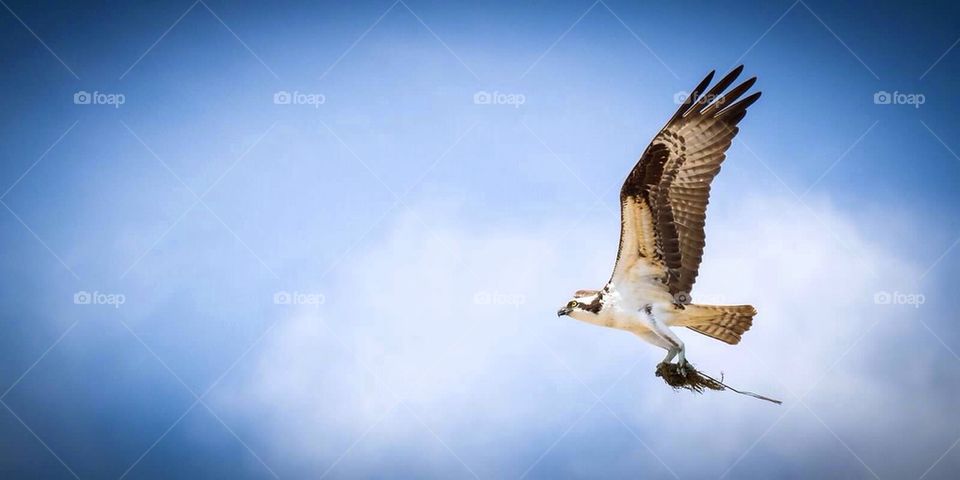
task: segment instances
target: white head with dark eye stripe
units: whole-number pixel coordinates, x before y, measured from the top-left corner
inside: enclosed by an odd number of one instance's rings
[[[574,295],[572,299],[568,301],[564,307],[558,310],[558,316],[569,316],[578,320],[590,322],[597,317],[602,307],[602,295],[600,291],[590,290],[578,290]]]

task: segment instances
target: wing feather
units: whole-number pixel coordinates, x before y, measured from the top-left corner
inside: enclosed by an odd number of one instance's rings
[[[705,243],[704,227],[711,182],[719,172],[727,151],[738,131],[737,124],[744,118],[746,111],[761,95],[757,92],[740,99],[755,83],[756,77],[750,78],[724,93],[735,81],[744,68],[740,65],[707,90],[715,72],[710,72],[697,86],[647,148],[628,176],[621,190],[621,240],[612,280],[616,282],[636,280],[638,276],[653,276],[665,284],[677,303],[688,303],[690,290],[696,279]]]

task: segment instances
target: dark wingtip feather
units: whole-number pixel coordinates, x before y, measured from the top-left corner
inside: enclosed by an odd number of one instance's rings
[[[741,112],[745,114],[747,108],[757,101],[763,93],[758,91],[748,96],[734,104],[724,109],[717,114],[718,117],[727,115],[732,112]]]
[[[686,114],[697,102],[701,97],[705,90],[712,80],[715,74],[715,70],[711,70],[702,81],[698,84],[673,116],[668,122],[669,123]]]
[[[732,70],[727,74],[709,90],[706,94],[702,95],[690,109],[692,112],[702,112],[708,104],[717,98],[717,96],[733,83],[743,70],[743,65],[741,65]]]
[[[744,65],[742,64],[741,64],[730,71],[724,78],[724,80],[728,79],[729,77],[731,84],[733,80],[734,80],[741,74],[744,69]]]
[[[715,74],[716,70],[711,70],[701,82],[697,86],[694,91],[691,95],[691,103],[700,97],[704,92],[711,82]]]
[[[729,110],[724,106],[729,106],[754,85],[758,77],[752,77],[727,92],[717,99],[701,112],[705,115],[711,115],[720,110]]]

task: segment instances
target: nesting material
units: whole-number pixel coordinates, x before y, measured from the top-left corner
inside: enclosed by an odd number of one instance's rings
[[[676,390],[683,389],[689,390],[698,393],[702,393],[706,390],[722,391],[727,390],[743,395],[747,395],[756,398],[777,404],[781,404],[781,401],[750,392],[738,390],[723,383],[723,379],[722,374],[720,381],[695,369],[691,364],[687,363],[682,370],[679,364],[662,362],[656,367],[656,376],[663,378],[665,382]]]

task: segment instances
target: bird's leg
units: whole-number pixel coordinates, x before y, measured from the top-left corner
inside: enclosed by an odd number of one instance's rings
[[[667,355],[661,363],[669,363],[676,355],[678,351],[672,344],[649,328],[648,322],[644,322],[644,326],[634,331],[634,333],[648,343],[655,345],[667,351]]]
[[[675,358],[679,351],[679,349],[675,348],[671,346],[671,347],[667,348],[667,354],[664,359],[661,363],[669,363]]]
[[[637,313],[632,319],[640,324],[640,330],[636,333],[650,343],[651,343],[667,350],[667,354],[662,363],[670,363],[673,359],[679,355],[678,366],[682,375],[686,377],[686,369],[685,348],[683,342],[667,325],[654,316],[654,311],[652,307],[648,306]]]
[[[670,345],[667,355],[663,362],[670,362],[676,357],[678,358],[677,363],[681,374],[685,376],[687,362],[685,356],[685,346],[683,342],[669,327],[651,316],[650,321],[652,331]]]
[[[663,361],[670,362],[677,355],[677,363],[678,369],[681,375],[685,377],[687,373],[686,368],[688,364],[685,357],[685,347],[681,341],[680,344],[668,351],[667,358]]]
[[[665,363],[670,363],[673,359],[679,355],[678,361],[677,363],[682,365],[687,363],[685,357],[685,348],[682,343],[678,346],[669,348],[666,356],[663,361]]]

